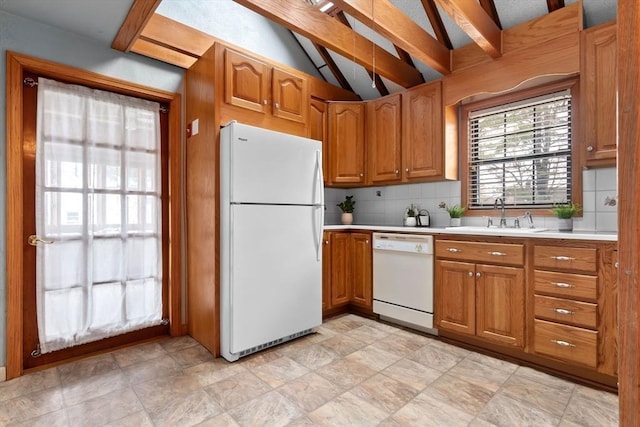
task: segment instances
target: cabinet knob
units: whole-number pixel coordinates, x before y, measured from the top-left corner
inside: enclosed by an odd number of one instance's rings
[[[324,243],[326,244],[324,245],[327,245],[329,244],[329,241],[327,240],[326,239]]]
[[[406,167],[405,172],[409,172],[410,171],[408,167],[407,169]]]
[[[369,240],[368,239],[364,242],[367,244],[369,244]]]
[[[268,100],[266,99],[264,99],[263,102],[264,105],[267,105],[268,104]]]
[[[481,277],[481,273],[479,272],[478,272],[476,273],[476,277],[479,277],[477,278]]]
[[[360,173],[359,176],[362,177],[365,175],[362,173]]]
[[[278,109],[279,109],[279,103],[276,102],[274,105],[275,108]]]
[[[615,262],[614,264],[614,268],[617,268],[615,269],[619,268],[619,262]]]
[[[395,170],[395,174],[398,175],[399,174],[399,170]]]
[[[469,270],[468,275],[469,277],[473,277],[474,273],[470,271]]]
[[[594,151],[594,147],[591,145],[590,145],[586,147],[586,149],[589,153],[590,152]]]

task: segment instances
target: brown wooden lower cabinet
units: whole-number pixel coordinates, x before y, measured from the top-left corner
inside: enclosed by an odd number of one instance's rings
[[[441,336],[477,348],[507,356],[612,389],[616,387],[617,376],[616,273],[615,264],[616,246],[614,242],[512,238],[441,236],[436,239],[435,288],[435,321]],[[496,262],[489,263],[495,254]]]
[[[437,260],[436,265],[436,324],[439,329],[482,337],[491,341],[518,347],[524,347],[524,286],[524,269],[520,268],[443,260]]]
[[[323,315],[326,316],[345,311],[350,307],[354,307],[364,314],[372,314],[372,245],[371,232],[350,232],[335,231],[324,233],[323,268]]]

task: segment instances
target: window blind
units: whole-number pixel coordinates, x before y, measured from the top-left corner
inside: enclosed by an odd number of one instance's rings
[[[470,209],[492,207],[497,198],[502,198],[507,206],[520,208],[553,206],[553,204],[571,201],[571,184],[572,98],[570,89],[548,94],[486,109],[474,111],[469,114],[469,160],[468,201]]]

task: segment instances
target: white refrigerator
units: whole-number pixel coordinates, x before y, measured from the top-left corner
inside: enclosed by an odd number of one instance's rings
[[[324,217],[324,194],[322,168],[322,146],[318,141],[232,122],[221,129],[220,154],[220,236],[221,240],[220,275],[220,302],[221,352],[224,358],[231,361],[263,349],[311,332],[322,323],[322,237]]]

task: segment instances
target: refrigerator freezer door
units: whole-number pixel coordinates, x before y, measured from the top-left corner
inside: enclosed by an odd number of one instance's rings
[[[322,324],[321,304],[322,272],[321,251],[322,207],[295,206],[233,205],[229,208],[231,222],[229,280],[222,280],[221,302],[223,337],[228,336],[228,343],[222,343],[223,356],[226,347],[233,354]]]
[[[319,141],[313,140],[236,123],[233,123],[222,129],[221,137],[222,151],[221,168],[229,168],[229,183],[233,183],[229,191],[229,203],[235,203],[299,204],[308,205],[323,204],[322,147]]]

